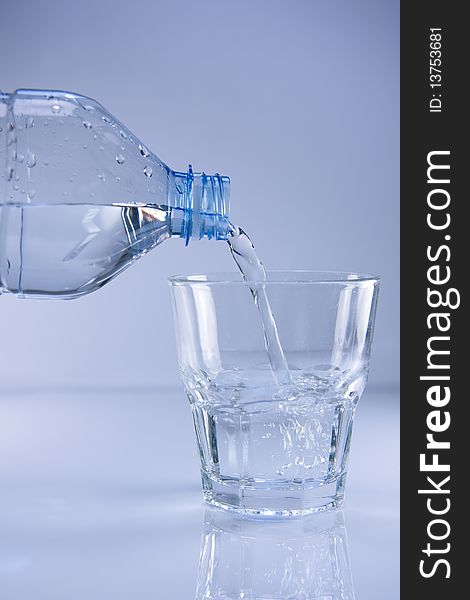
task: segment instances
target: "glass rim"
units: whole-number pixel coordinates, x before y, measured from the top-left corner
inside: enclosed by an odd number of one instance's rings
[[[352,272],[334,271],[296,270],[266,270],[267,280],[250,280],[250,284],[257,285],[293,285],[342,284],[352,284],[365,283],[369,282],[374,284],[380,282],[380,276],[373,274]],[[235,285],[246,284],[239,271],[233,271],[229,272],[215,272],[204,274],[179,274],[168,277],[168,281],[170,285],[187,285],[189,286],[201,284],[206,285]]]

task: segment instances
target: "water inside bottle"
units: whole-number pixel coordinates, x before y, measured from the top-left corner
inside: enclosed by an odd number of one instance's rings
[[[170,218],[175,210],[165,206],[149,205],[45,204],[25,205],[6,205],[0,209],[0,235],[3,239],[2,269],[5,287],[20,297],[50,297],[75,298],[98,289],[148,251],[171,236]]]

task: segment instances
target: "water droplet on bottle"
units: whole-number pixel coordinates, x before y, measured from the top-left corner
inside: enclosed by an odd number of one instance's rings
[[[152,177],[153,173],[152,167],[148,165],[144,168],[144,172],[145,176],[150,177]]]
[[[115,180],[119,182],[121,180],[119,176],[118,175],[115,179],[117,179]]]
[[[18,184],[15,184],[13,189],[16,191],[20,191],[18,190],[20,189]]]
[[[68,194],[68,192],[64,191],[62,193],[63,196],[67,196]]]
[[[32,200],[34,197],[36,193],[37,192],[33,189],[30,189],[27,193],[27,198],[30,200]]]
[[[47,126],[49,125],[49,121],[47,120],[45,120],[43,124],[43,126]]]
[[[140,152],[143,157],[147,157],[149,156],[149,152],[145,146],[141,145],[139,145],[139,148]]]
[[[8,169],[7,176],[7,181],[11,181],[13,178],[14,173],[14,169],[15,168],[11,167]]]
[[[14,130],[15,126],[16,125],[12,122],[9,122],[8,125],[8,131],[10,131]]]
[[[123,164],[125,161],[125,159],[123,155],[122,154],[118,154],[116,157],[116,160],[118,164]]]
[[[88,146],[87,145],[83,145],[83,149],[86,150],[88,149]]]
[[[36,167],[36,157],[34,153],[29,151],[27,155],[27,167],[29,168],[33,168],[35,165]]]
[[[119,132],[121,137],[126,140],[127,140],[127,136],[128,137],[126,133],[124,131],[120,130],[120,132]]]
[[[58,114],[61,110],[61,109],[60,105],[56,104],[55,104],[53,105],[52,105],[51,109],[54,114]]]
[[[83,124],[85,128],[90,129],[92,128],[92,124],[91,123],[87,121],[83,121]]]
[[[70,137],[65,137],[64,140],[64,142],[68,142],[70,139]]]
[[[33,117],[28,117],[26,121],[26,128],[31,128],[33,127],[35,122]]]
[[[102,147],[101,145],[99,148],[100,151],[103,151],[104,149],[103,145]]]
[[[98,139],[98,135],[96,134],[94,134],[93,137],[94,140],[97,140]]]
[[[69,177],[69,182],[72,183],[74,182],[74,178],[72,176],[70,179]]]
[[[110,118],[106,116],[102,116],[102,120],[106,123],[110,123],[111,121],[111,119]]]
[[[22,154],[17,154],[16,157],[17,162],[22,163],[24,159],[24,155]]]
[[[102,173],[98,173],[98,179],[102,182],[104,183],[106,180],[105,181],[105,177]]]
[[[48,165],[49,167],[49,161],[44,161],[43,164],[43,166],[47,167]]]

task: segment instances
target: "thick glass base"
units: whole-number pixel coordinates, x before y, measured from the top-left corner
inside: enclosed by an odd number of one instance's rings
[[[242,485],[237,481],[215,481],[203,472],[202,477],[204,499],[210,505],[254,517],[296,517],[327,510],[338,508],[343,504],[346,473],[333,480],[323,484],[313,483],[290,484],[289,486],[279,486],[263,487],[259,484]]]

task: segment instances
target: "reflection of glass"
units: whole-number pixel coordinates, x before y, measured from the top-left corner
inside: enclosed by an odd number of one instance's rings
[[[258,521],[246,519],[240,516],[212,509],[205,509],[204,524],[197,585],[196,600],[210,599],[279,600],[299,599],[312,600],[354,600],[354,594],[349,562],[344,514],[340,511],[322,513],[300,520]]]

